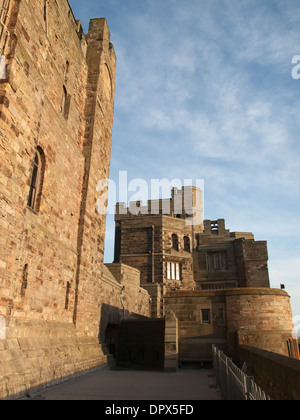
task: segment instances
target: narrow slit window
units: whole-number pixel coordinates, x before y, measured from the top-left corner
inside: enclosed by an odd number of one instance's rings
[[[69,61],[66,61],[65,71],[64,76],[64,82],[67,83],[69,71],[69,67],[70,67]]]
[[[48,0],[44,0],[44,16],[45,30],[47,36],[48,34]]]
[[[37,212],[39,209],[40,200],[42,188],[43,176],[44,169],[43,160],[43,152],[39,147],[35,156],[33,169],[28,200],[28,206],[33,210]]]
[[[69,301],[71,286],[70,282],[67,282],[66,291],[65,307],[65,310],[68,310],[69,308]]]
[[[65,86],[63,86],[63,94],[61,106],[61,112],[66,120],[68,119],[69,115],[71,99],[71,95],[69,95]]]
[[[26,290],[28,285],[28,264],[25,264],[23,271],[22,281],[21,290],[21,297],[25,297]]]

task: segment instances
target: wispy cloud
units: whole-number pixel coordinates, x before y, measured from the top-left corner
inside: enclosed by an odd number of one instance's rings
[[[284,274],[283,267],[287,267],[291,276],[299,271],[297,257],[286,252],[284,258],[278,260],[283,244],[292,251],[300,236],[299,193],[300,163],[299,159],[300,105],[299,94],[300,82],[291,79],[292,57],[300,52],[300,4],[298,0],[197,0],[151,0],[135,1],[111,0],[100,6],[95,1],[87,0],[83,7],[79,0],[70,0],[78,18],[85,20],[102,15],[107,17],[117,56],[117,74],[111,176],[117,178],[119,169],[129,171],[129,177],[149,178],[205,178],[205,198],[206,218],[225,217],[231,230],[253,230],[258,239],[268,239],[273,275],[276,283]],[[111,243],[107,252],[111,257]],[[293,286],[297,290],[296,275]],[[300,314],[300,296],[297,302]],[[109,222],[109,234],[113,231]]]
[[[277,152],[280,145],[286,147],[290,137],[286,115],[290,116],[291,107],[288,103],[289,98],[281,97],[270,89],[267,94],[254,84],[252,71],[247,69],[245,64],[250,62],[258,65],[262,55],[265,66],[268,62],[267,73],[284,57],[286,67],[286,46],[291,43],[291,36],[285,35],[285,41],[273,30],[271,17],[262,25],[262,18],[258,12],[252,19],[248,19],[245,7],[234,8],[226,3],[228,8],[224,10],[221,17],[225,16],[232,29],[228,34],[218,23],[219,14],[215,9],[206,11],[205,17],[210,23],[210,37],[207,23],[201,27],[203,19],[199,22],[200,34],[205,29],[207,38],[201,38],[198,33],[192,33],[178,29],[178,21],[170,21],[164,26],[159,19],[153,20],[146,14],[130,22],[139,38],[134,44],[134,52],[128,55],[128,49],[121,47],[119,62],[120,83],[118,88],[117,105],[121,111],[127,110],[129,120],[138,120],[142,130],[155,130],[175,133],[172,140],[180,142],[184,133],[194,152],[204,156],[238,160],[243,159],[249,163],[249,159],[262,159]],[[184,8],[184,20],[193,19],[193,9]],[[138,114],[130,112],[130,107],[133,103],[138,109]],[[223,56],[225,50],[229,51],[227,58]],[[272,54],[276,46],[276,54]]]

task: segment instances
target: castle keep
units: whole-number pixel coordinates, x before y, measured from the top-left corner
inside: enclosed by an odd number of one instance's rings
[[[202,191],[194,187],[183,187],[182,190],[173,189],[171,199],[149,201],[145,206],[139,202],[132,202],[127,209],[125,203],[116,204],[116,229],[115,261],[135,267],[141,272],[142,287],[148,291],[152,299],[152,317],[163,317],[171,311],[178,318],[179,340],[179,361],[209,361],[212,344],[216,344],[225,351],[236,357],[239,344],[248,344],[289,356],[289,348],[293,330],[292,315],[289,296],[285,291],[271,289],[269,280],[267,242],[254,240],[254,234],[246,232],[230,232],[225,226],[225,221],[221,219],[215,221],[203,220],[203,206]]]
[[[226,229],[224,220],[202,221],[202,192],[193,186],[173,191],[171,199],[151,201],[144,207],[142,203],[118,204],[116,218],[115,262],[104,265],[104,251],[106,216],[96,211],[98,181],[109,179],[114,103],[116,58],[106,19],[92,19],[86,35],[80,21],[76,20],[67,0],[0,0],[0,55],[5,58],[5,70],[0,81],[0,383],[0,398],[17,397],[32,389],[44,387],[102,366],[111,361],[110,353],[128,363],[135,350],[140,362],[160,363],[167,370],[177,369],[178,362],[206,360],[211,357],[211,343],[216,344],[236,357],[239,345],[244,343],[292,357],[296,356],[291,338],[293,326],[289,297],[285,291],[270,289],[267,263],[268,259],[266,242],[255,241],[251,233],[230,232]],[[136,348],[136,337],[139,330],[148,348]]]
[[[171,199],[157,200],[150,200],[145,207],[139,202],[132,202],[127,210],[125,203],[117,204],[115,220],[116,224],[115,262],[122,262],[140,270],[143,287],[150,289],[155,284],[159,284],[161,296],[168,292],[179,290],[201,290],[228,289],[238,287],[270,287],[268,271],[268,262],[267,243],[263,241],[256,242],[252,233],[231,232],[225,228],[225,221],[221,219],[216,221],[203,220],[203,206],[202,191],[198,188],[184,186],[182,190],[173,189]],[[164,311],[159,309],[155,315],[163,315]]]

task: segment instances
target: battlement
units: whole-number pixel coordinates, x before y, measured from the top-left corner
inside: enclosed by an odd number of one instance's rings
[[[220,219],[216,220],[204,220],[203,225],[203,234],[207,236],[208,235],[210,235],[222,237],[228,237],[228,238],[237,240],[240,239],[246,240],[250,240],[254,241],[254,237],[253,233],[249,232],[232,232],[228,229],[226,229],[225,224],[225,220],[223,219]]]
[[[84,40],[85,42],[85,38],[83,26],[80,20],[77,20],[72,9],[68,0],[66,0],[68,13],[68,17],[69,17],[72,19],[75,30],[80,40]],[[46,10],[45,11],[46,13]]]
[[[189,219],[197,219],[197,224],[202,224],[203,220],[203,195],[201,189],[196,187],[190,186],[192,187],[184,187],[180,190],[176,188],[172,188],[171,198],[165,199],[159,199],[149,200],[145,205],[143,202],[139,201],[130,202],[128,207],[124,202],[116,203],[115,219],[116,221],[124,218],[140,216],[148,216],[163,215],[185,220]]]

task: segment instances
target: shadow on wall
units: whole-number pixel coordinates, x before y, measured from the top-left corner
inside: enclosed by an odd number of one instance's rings
[[[127,362],[131,360],[131,357],[128,358],[132,350],[135,359],[138,361],[138,364],[142,363],[149,358],[142,355],[148,353],[147,347],[157,347],[157,342],[161,343],[162,338],[160,333],[156,336],[157,331],[156,322],[154,322],[154,333],[150,332],[153,330],[152,320],[137,314],[133,314],[128,311],[107,304],[103,304],[101,310],[101,317],[99,335],[99,343],[106,345],[107,350],[118,362],[118,360]],[[161,358],[156,351],[155,361],[160,362]],[[133,325],[133,329],[130,328],[129,325]],[[161,355],[161,350],[158,351]]]
[[[106,340],[108,340],[113,333],[113,331],[120,327],[121,323],[124,319],[128,319],[131,315],[128,311],[109,305],[103,304],[101,308],[101,318],[99,330],[99,342],[103,344],[104,343],[108,344]]]
[[[151,370],[164,370],[164,357],[165,353],[164,349],[165,319],[145,319],[143,320],[126,320],[121,323],[119,334],[116,358],[117,364],[121,367],[136,369]]]
[[[109,353],[114,356],[118,368],[150,370],[162,370],[175,372],[178,368],[178,322],[175,314],[171,312],[167,314],[165,319],[152,319],[130,313],[109,305],[105,304],[102,307],[99,339]]]

